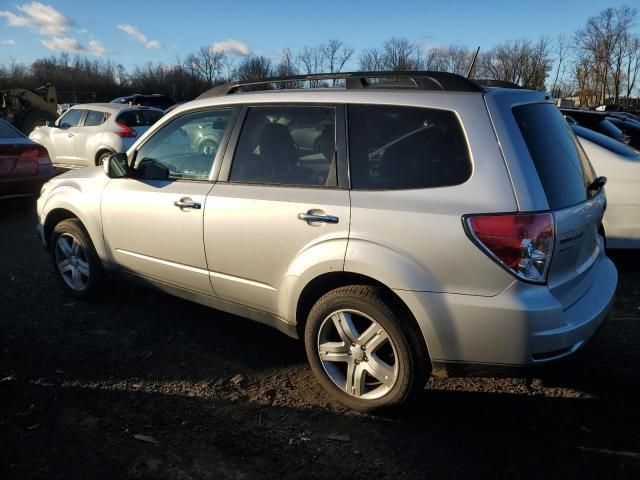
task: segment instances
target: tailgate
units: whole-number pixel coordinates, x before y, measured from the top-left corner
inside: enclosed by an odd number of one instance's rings
[[[576,205],[553,212],[555,223],[556,234],[553,257],[549,273],[548,282],[550,289],[566,309],[581,298],[591,285],[585,281],[590,270],[599,257],[603,246],[600,240],[599,229],[601,224],[605,206],[605,197],[603,192],[580,204]]]
[[[548,284],[557,299],[567,308],[581,297],[590,288],[588,272],[599,258],[601,250],[599,232],[605,207],[605,196],[603,191],[590,191],[589,187],[595,178],[593,169],[570,127],[556,107],[549,103],[530,103],[513,106],[512,111],[533,164],[531,183],[538,179],[547,201],[548,208],[554,216],[555,230],[554,250],[548,275]]]

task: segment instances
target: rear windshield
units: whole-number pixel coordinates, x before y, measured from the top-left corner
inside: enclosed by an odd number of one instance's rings
[[[167,97],[144,97],[135,100],[133,104],[147,106],[163,109],[164,110],[175,104],[175,101]]]
[[[570,127],[557,108],[551,104],[541,103],[518,106],[513,108],[513,114],[519,127],[534,163],[551,209],[560,209],[583,202],[587,199],[587,190],[586,185],[592,181],[594,177],[593,170],[585,154],[571,131]]]
[[[578,125],[572,125],[572,128],[575,134],[590,141],[619,155],[630,158],[636,158],[640,156],[640,151],[626,145],[612,138],[602,134]]]
[[[0,138],[16,138],[25,137],[23,135],[4,121],[0,119]]]
[[[124,124],[131,128],[140,127],[151,126],[163,116],[163,112],[152,110],[130,110],[120,114],[117,118],[116,121]]]

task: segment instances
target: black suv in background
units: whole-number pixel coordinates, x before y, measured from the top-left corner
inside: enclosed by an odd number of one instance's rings
[[[135,105],[159,108],[165,110],[176,104],[175,100],[169,96],[158,94],[132,94],[134,95],[125,96],[114,99],[109,103],[118,103]]]

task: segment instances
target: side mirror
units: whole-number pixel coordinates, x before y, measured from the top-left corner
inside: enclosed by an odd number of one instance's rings
[[[126,153],[118,153],[107,157],[103,164],[104,171],[106,175],[110,178],[123,178],[128,176],[129,172],[129,167]]]

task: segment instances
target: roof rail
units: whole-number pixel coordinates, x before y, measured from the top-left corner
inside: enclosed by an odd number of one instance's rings
[[[432,71],[366,71],[362,72],[327,73],[323,74],[301,75],[267,78],[260,80],[236,81],[228,82],[212,88],[197,97],[199,99],[209,98],[237,93],[243,88],[294,82],[306,82],[332,80],[345,80],[346,90],[353,90],[371,88],[391,88],[400,86],[393,83],[382,83],[370,82],[369,79],[388,79],[394,81],[400,79],[405,79],[411,81],[416,89],[467,92],[482,92],[483,88],[474,81],[459,75],[446,72]]]
[[[523,89],[524,87],[508,81],[499,80],[491,79],[476,79],[475,82],[480,85],[486,87],[510,88],[515,89]]]

